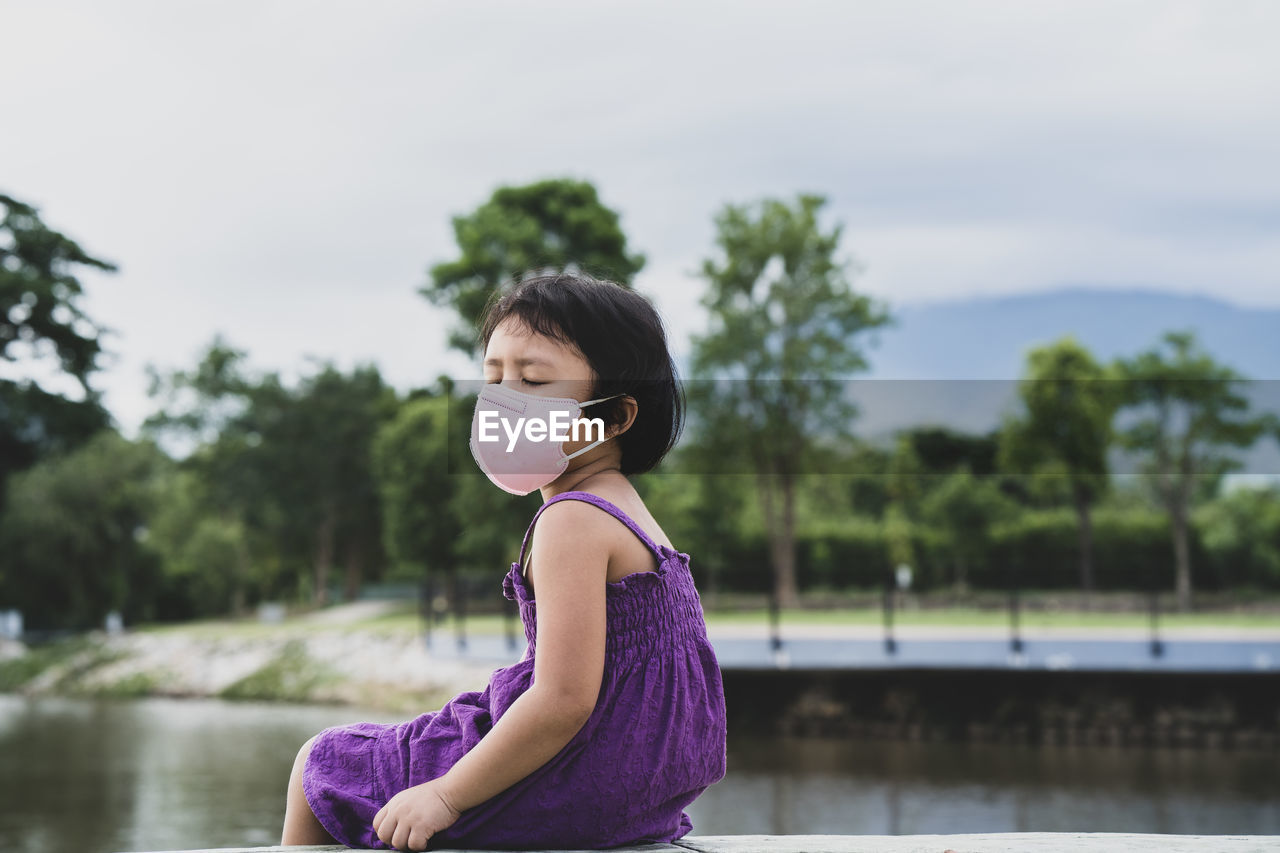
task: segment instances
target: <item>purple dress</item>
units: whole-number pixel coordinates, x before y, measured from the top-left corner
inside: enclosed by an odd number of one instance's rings
[[[443,775],[485,735],[532,682],[536,647],[535,606],[521,568],[532,529],[543,509],[561,499],[590,502],[624,522],[659,557],[658,571],[638,572],[606,584],[607,632],[603,676],[597,704],[583,728],[548,762],[504,791],[465,811],[456,823],[431,837],[428,846],[500,849],[595,849],[676,839],[692,831],[692,822],[683,809],[726,773],[726,714],[721,672],[707,634],[700,600],[689,567],[689,555],[655,543],[629,516],[609,501],[581,490],[557,494],[538,508],[502,586],[505,597],[518,603],[528,647],[520,662],[493,671],[485,690],[460,693],[437,710],[400,724],[359,723],[326,729],[317,737],[303,771],[303,790],[314,813],[331,835],[347,846],[387,849],[370,826],[376,813],[396,792]]]

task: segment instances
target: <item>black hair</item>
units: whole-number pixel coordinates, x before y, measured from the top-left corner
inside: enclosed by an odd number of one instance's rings
[[[622,451],[621,472],[627,475],[652,470],[675,445],[683,427],[685,404],[661,318],[648,299],[628,287],[578,271],[539,275],[513,280],[493,292],[481,318],[479,337],[483,353],[497,325],[514,316],[532,331],[551,338],[579,351],[596,374],[590,399],[625,393],[635,399],[639,410],[631,427],[617,438]],[[591,406],[591,417],[600,417],[608,427],[622,422],[624,414],[621,397]]]

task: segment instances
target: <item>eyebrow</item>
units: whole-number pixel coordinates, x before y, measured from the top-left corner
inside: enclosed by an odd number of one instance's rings
[[[544,359],[533,357],[524,357],[515,359],[516,364],[520,365],[533,364],[539,364],[547,366],[554,366],[552,363]],[[484,366],[502,366],[502,360],[496,357],[490,357],[484,361]]]

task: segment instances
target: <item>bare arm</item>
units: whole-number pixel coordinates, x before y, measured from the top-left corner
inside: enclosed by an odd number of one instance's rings
[[[610,528],[611,517],[585,502],[561,501],[543,511],[536,528],[531,556],[537,566],[537,645],[532,683],[473,748],[439,778],[396,795],[374,818],[374,829],[388,844],[403,837],[418,842],[417,827],[428,836],[450,825],[460,812],[492,798],[544,765],[562,749],[586,723],[596,705],[603,676],[605,640],[605,582],[610,551],[618,532]],[[434,811],[419,804],[431,799]]]
[[[493,728],[440,779],[444,796],[457,810],[462,811],[484,802],[527,776],[555,756],[577,733],[590,715],[565,706],[532,686],[516,699]]]

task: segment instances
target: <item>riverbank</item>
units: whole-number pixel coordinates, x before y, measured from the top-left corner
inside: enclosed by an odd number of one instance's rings
[[[0,654],[0,691],[36,695],[124,697],[154,696],[195,697],[353,705],[396,712],[417,712],[439,706],[462,690],[482,690],[496,666],[431,656],[417,634],[341,627],[229,625],[221,631],[205,622],[188,630],[174,628],[109,635],[98,631],[27,650],[12,644]]]
[[[364,601],[293,615],[278,624],[251,619],[206,621],[179,625],[149,626],[112,635],[97,632],[30,648],[0,640],[0,691],[32,695],[200,697],[352,705],[401,713],[437,707],[461,691],[482,690],[501,661],[466,659],[454,655],[454,626],[445,622],[432,631],[439,654],[433,655],[422,634],[423,624],[410,604],[388,601]],[[1060,613],[1052,620],[1020,619],[1020,634],[1025,641],[1083,637],[1144,643],[1150,634],[1139,613],[1103,612],[1101,607],[1090,614]],[[1009,626],[995,614],[966,622],[953,612],[945,616],[908,609],[895,614],[893,632],[898,641],[1008,638]],[[1272,619],[1260,627],[1257,612],[1196,614],[1173,625],[1161,622],[1162,639],[1280,641],[1280,623]],[[779,623],[783,638],[878,640],[884,632],[873,612],[804,612],[805,618],[786,610]],[[712,641],[770,637],[768,615],[710,611],[706,617]],[[491,613],[468,616],[465,629],[468,637],[515,635],[514,661],[524,644],[513,616]],[[814,702],[798,701],[790,716],[811,719]],[[827,716],[849,719],[856,715],[842,713]]]

